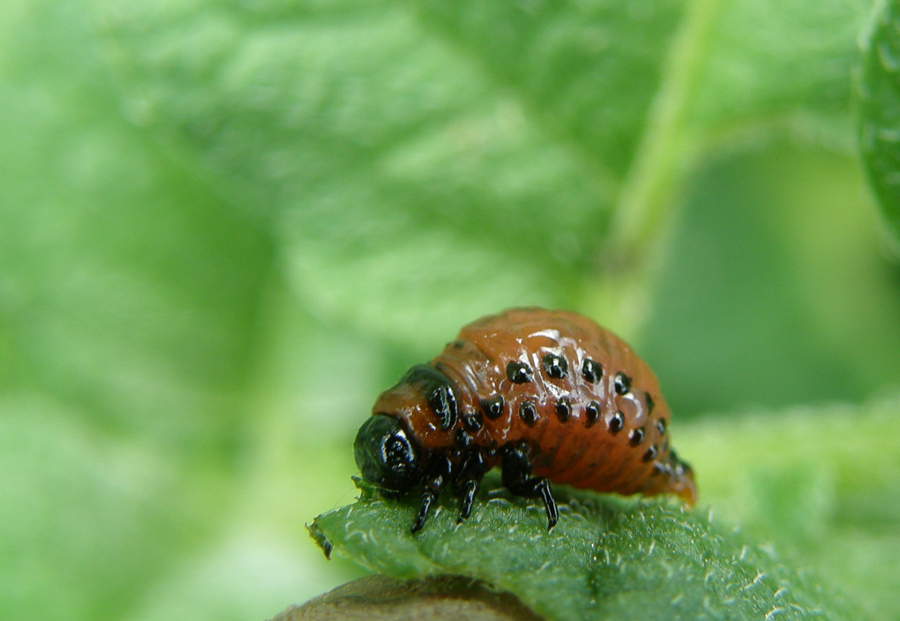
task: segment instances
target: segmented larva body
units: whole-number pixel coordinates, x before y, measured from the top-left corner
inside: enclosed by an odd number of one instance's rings
[[[423,509],[413,529],[422,528],[431,502],[448,483],[462,496],[461,518],[467,517],[482,473],[497,465],[503,466],[504,484],[515,493],[544,498],[551,528],[557,517],[548,481],[604,492],[656,494],[671,492],[693,505],[697,496],[691,468],[679,460],[669,446],[669,409],[653,373],[625,342],[580,314],[539,309],[514,309],[470,323],[430,364],[413,367],[400,382],[377,398],[372,414],[393,417],[412,450],[420,476],[424,481]],[[389,442],[382,445],[381,455],[396,468],[399,461]],[[393,488],[410,488],[406,482]]]

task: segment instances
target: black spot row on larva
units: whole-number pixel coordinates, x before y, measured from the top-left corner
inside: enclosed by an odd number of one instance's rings
[[[553,379],[565,379],[568,374],[568,364],[563,357],[553,354],[547,354],[541,359],[547,376]],[[508,379],[515,384],[522,384],[532,381],[533,377],[532,369],[525,363],[513,360],[507,363],[506,370]],[[602,377],[602,365],[587,357],[582,364],[582,376],[588,383],[595,384],[599,382]],[[618,373],[615,378],[615,389],[620,394],[626,394],[630,388],[630,380],[624,373]]]

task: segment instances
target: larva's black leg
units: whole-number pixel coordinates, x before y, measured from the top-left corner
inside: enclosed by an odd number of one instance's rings
[[[479,481],[475,480],[468,480],[464,485],[461,496],[460,507],[460,511],[457,522],[457,524],[470,517],[473,503],[479,487]]]
[[[429,512],[432,505],[439,496],[441,491],[448,482],[452,467],[449,461],[446,457],[439,457],[430,463],[426,471],[426,476],[421,500],[417,516],[412,525],[411,532],[415,533],[422,529],[428,517]]]
[[[534,479],[539,482],[535,488],[540,495],[544,504],[546,513],[548,518],[548,530],[552,529],[558,521],[558,508],[552,494],[549,480],[545,478]]]
[[[527,497],[541,497],[544,504],[548,520],[548,531],[558,522],[558,510],[555,500],[553,499],[549,481],[542,477],[531,477],[531,465],[526,446],[510,444],[503,448],[502,459],[502,481],[504,486],[514,494]]]
[[[466,455],[459,472],[458,478],[454,487],[460,498],[460,512],[457,522],[467,519],[471,514],[472,506],[485,470],[485,464],[483,454],[478,450],[473,450]]]
[[[411,531],[413,534],[419,531],[424,525],[427,519],[430,508],[436,498],[435,492],[426,488],[423,493],[422,498],[417,516],[412,526]]]

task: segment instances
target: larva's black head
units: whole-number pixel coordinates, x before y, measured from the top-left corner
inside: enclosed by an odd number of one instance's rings
[[[365,480],[385,489],[401,492],[410,489],[422,480],[422,471],[419,465],[418,448],[403,428],[398,418],[386,415],[373,415],[358,430],[354,446],[355,460]]]

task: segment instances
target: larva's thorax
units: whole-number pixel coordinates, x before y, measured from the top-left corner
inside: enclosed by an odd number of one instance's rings
[[[499,463],[497,449],[514,442],[527,444],[533,474],[559,483],[622,494],[675,492],[693,504],[695,490],[689,469],[670,452],[668,438],[669,410],[651,370],[623,341],[585,318],[568,312],[522,309],[484,318],[463,328],[458,338],[426,366],[414,367],[404,380],[380,397],[373,412],[388,412],[402,419],[416,441],[429,454],[443,454],[456,461],[474,446],[482,451],[487,469]]]

